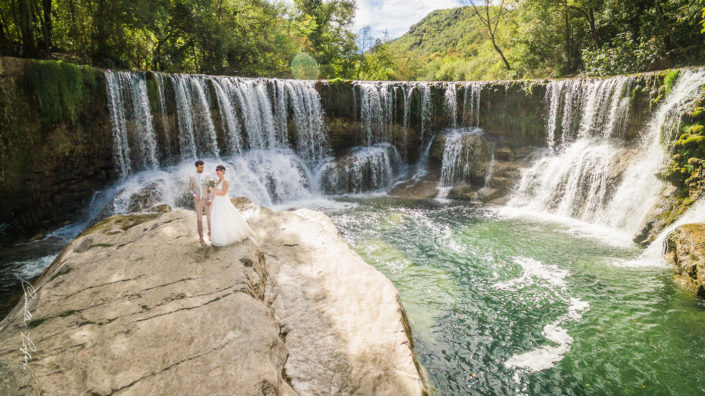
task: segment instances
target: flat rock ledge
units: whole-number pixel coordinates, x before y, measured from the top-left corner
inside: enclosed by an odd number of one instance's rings
[[[350,249],[326,215],[306,209],[282,212],[260,207],[243,200],[235,200],[256,232],[257,243],[250,240],[223,248],[199,245],[195,229],[195,212],[163,209],[161,213],[111,216],[74,240],[35,283],[36,297],[30,293],[0,324],[0,394],[93,395],[133,394],[138,395],[311,395],[345,394],[417,395],[426,393],[412,350],[410,333],[397,290],[392,283]]]
[[[675,270],[678,280],[689,290],[693,292],[701,298],[705,298],[705,224],[686,224],[678,227],[667,236],[664,249],[666,259],[671,263]]]

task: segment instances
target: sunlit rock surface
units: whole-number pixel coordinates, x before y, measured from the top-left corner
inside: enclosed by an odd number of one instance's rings
[[[196,238],[194,212],[182,211],[110,217],[75,239],[36,283],[36,297],[28,299],[25,310],[33,315],[24,322],[25,302],[21,302],[0,325],[0,393],[5,394],[225,394],[419,394],[424,391],[413,357],[398,294],[392,283],[348,248],[326,215],[311,211],[275,212],[249,204],[244,212],[257,234],[258,244],[248,241],[223,248],[200,246]],[[23,334],[33,342],[24,369]]]
[[[702,298],[705,298],[705,224],[686,224],[678,227],[667,236],[665,250],[666,259],[674,266],[679,278],[686,288],[693,291]]]

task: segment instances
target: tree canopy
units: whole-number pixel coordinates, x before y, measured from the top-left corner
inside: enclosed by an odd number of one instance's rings
[[[698,64],[705,62],[705,9],[702,1],[682,0],[505,0],[500,8],[493,2],[467,1],[467,7],[434,11],[398,39],[369,37],[369,31],[352,32],[356,9],[355,0],[292,0],[285,3],[279,0],[0,0],[0,55],[60,59],[102,67],[249,76],[292,77],[296,65],[299,75],[314,76],[311,67],[317,67],[319,78],[464,80],[571,76],[577,74],[606,75]],[[306,59],[306,73],[301,72],[301,59]]]

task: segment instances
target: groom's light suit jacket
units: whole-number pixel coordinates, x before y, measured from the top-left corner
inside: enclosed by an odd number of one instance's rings
[[[198,174],[194,174],[190,176],[189,183],[189,190],[191,194],[194,198],[197,197],[200,199],[206,198],[207,200],[212,201],[214,196],[213,197],[213,193],[208,192],[208,187],[201,184],[197,178]],[[201,177],[205,180],[212,179],[207,173],[203,172]]]

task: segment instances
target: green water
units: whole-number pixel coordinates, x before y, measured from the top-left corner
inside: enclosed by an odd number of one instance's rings
[[[327,210],[348,242],[364,259],[391,279],[398,288],[411,322],[416,354],[428,374],[437,394],[450,395],[465,394],[660,394],[689,395],[705,393],[705,305],[696,298],[685,293],[673,281],[667,268],[643,266],[624,267],[615,264],[637,258],[642,251],[633,246],[612,246],[598,238],[580,236],[562,225],[534,219],[502,217],[487,209],[479,209],[464,203],[413,202],[389,198],[350,200],[347,209]],[[505,364],[533,351],[546,352],[544,357],[529,356],[519,367]],[[552,342],[543,333],[557,329],[562,336]]]

